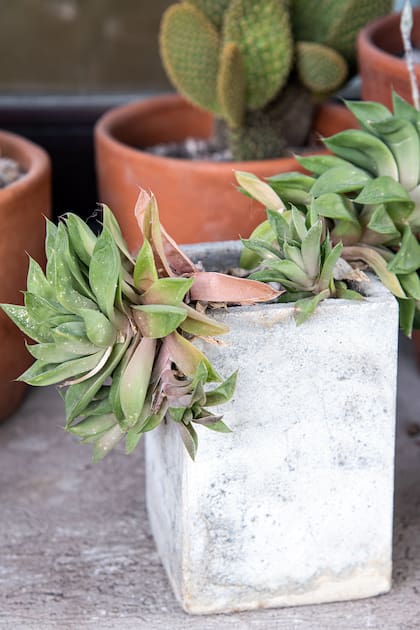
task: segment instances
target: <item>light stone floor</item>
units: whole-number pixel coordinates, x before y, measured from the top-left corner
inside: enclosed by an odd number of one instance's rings
[[[0,427],[0,628],[10,630],[249,630],[420,630],[420,375],[415,368],[411,345],[401,339],[398,404],[398,425],[393,589],[389,595],[354,602],[193,618],[184,613],[175,601],[158,558],[149,531],[144,504],[144,471],[142,450],[127,458],[120,450],[95,467],[90,463],[90,447],[78,447],[72,438],[60,428],[63,424],[62,402],[54,388],[31,391],[19,412]]]

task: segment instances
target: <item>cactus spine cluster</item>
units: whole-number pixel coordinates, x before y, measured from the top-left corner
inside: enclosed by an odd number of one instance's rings
[[[227,122],[232,138],[231,146],[235,159],[254,159],[274,157],[283,154],[290,139],[290,132],[285,136],[282,122],[283,100],[290,101],[288,87],[294,84],[296,100],[310,101],[312,96],[314,102],[338,89],[355,67],[355,40],[358,30],[368,21],[389,11],[393,2],[389,0],[308,0],[184,0],[169,7],[163,16],[160,35],[161,56],[168,75],[177,89],[193,103]],[[286,124],[305,135],[309,128],[310,121],[297,120],[295,125]],[[295,109],[308,117],[312,109],[299,107]],[[296,94],[296,83],[300,93]]]

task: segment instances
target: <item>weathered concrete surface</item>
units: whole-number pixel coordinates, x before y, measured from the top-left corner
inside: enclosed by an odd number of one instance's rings
[[[293,304],[256,305],[219,311],[216,317],[231,329],[222,346],[206,344],[205,350],[214,367],[226,377],[239,368],[237,387],[233,399],[213,412],[222,414],[233,432],[226,436],[198,426],[199,446],[195,463],[182,447],[176,423],[164,424],[146,436],[146,473],[147,504],[156,545],[179,600],[187,611],[200,614],[351,600],[388,592],[391,574],[398,303],[374,276],[365,301],[325,300],[306,324],[296,327]]]
[[[101,465],[91,466],[89,447],[78,447],[72,438],[59,428],[63,423],[62,403],[54,389],[32,391],[21,411],[0,427],[0,628],[10,630],[340,630],[418,630],[420,623],[420,437],[413,425],[420,420],[420,376],[415,370],[410,344],[404,341],[400,363],[395,526],[393,588],[387,595],[355,602],[259,611],[239,614],[196,617],[185,614],[176,602],[154,547],[148,528],[144,500],[143,458],[141,451],[128,458],[121,452],[112,453]]]

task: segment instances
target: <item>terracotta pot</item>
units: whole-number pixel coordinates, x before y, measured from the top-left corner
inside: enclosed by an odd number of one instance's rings
[[[209,138],[212,132],[213,120],[209,114],[192,106],[177,95],[166,95],[115,108],[105,114],[98,122],[95,129],[96,163],[101,201],[109,205],[118,218],[130,247],[134,250],[139,246],[139,235],[132,212],[140,187],[152,190],[157,197],[162,222],[173,237],[181,243],[236,239],[240,235],[246,238],[255,226],[264,219],[264,211],[260,206],[237,192],[233,175],[233,169],[250,171],[262,177],[301,168],[293,157],[261,161],[219,163],[168,158],[152,155],[139,149],[163,142],[180,141],[188,137]],[[315,127],[320,134],[326,136],[356,125],[354,118],[344,107],[330,104],[323,106],[320,110]]]
[[[28,266],[28,254],[42,264],[45,259],[44,247],[45,233],[45,216],[50,216],[50,161],[46,152],[34,144],[14,134],[4,132],[0,132],[0,145],[1,155],[15,159],[26,173],[21,179],[0,190],[0,303],[23,303],[22,291],[26,288],[26,281]],[[21,333],[2,311],[0,311],[0,420],[5,418],[13,412],[22,399],[26,386],[13,380],[30,365],[33,360],[28,353]]]
[[[400,29],[401,13],[393,13],[372,22],[361,30],[358,37],[358,55],[361,80],[361,91],[363,100],[372,100],[382,103],[388,107],[392,107],[392,88],[405,99],[412,102],[409,76],[406,64],[402,57],[404,49]],[[414,16],[413,27],[411,39],[414,47],[420,47],[420,7],[413,10]],[[415,71],[418,85],[420,83],[420,64],[415,64]]]

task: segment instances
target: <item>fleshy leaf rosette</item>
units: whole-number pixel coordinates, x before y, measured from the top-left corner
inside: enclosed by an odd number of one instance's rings
[[[67,430],[80,438],[83,443],[93,443],[93,461],[99,461],[124,437],[127,454],[134,450],[144,433],[153,429],[163,422],[175,422],[189,454],[194,458],[197,450],[197,433],[193,425],[201,425],[218,432],[230,432],[221,416],[212,413],[211,408],[230,399],[235,389],[236,373],[223,380],[203,353],[193,343],[194,337],[213,337],[229,332],[226,327],[204,312],[207,302],[241,304],[273,300],[279,293],[262,283],[199,270],[177,246],[160,225],[156,199],[142,191],[135,211],[145,240],[137,256],[133,257],[128,249],[116,220],[110,209],[103,205],[103,226],[98,237],[77,215],[68,214],[56,225],[47,220],[46,246],[47,264],[45,273],[36,261],[30,259],[24,306],[3,304],[2,308],[21,330],[36,343],[26,346],[36,362],[18,379],[35,386],[58,384],[63,388]],[[217,384],[212,390],[208,384]]]
[[[322,221],[326,241],[342,248],[341,257],[353,266],[370,268],[398,300],[400,308],[400,326],[406,335],[411,336],[412,328],[420,328],[420,128],[420,113],[395,93],[393,97],[393,113],[382,104],[371,102],[348,102],[347,106],[357,118],[361,128],[341,132],[323,140],[331,154],[300,157],[299,162],[310,174],[292,172],[270,177],[265,183],[249,173],[238,173],[237,178],[243,192],[258,200],[266,206],[269,216],[267,221],[256,228],[242,256],[242,264],[248,268],[262,264],[264,268],[272,266],[261,248],[261,239],[270,247],[280,240],[277,228],[289,214],[297,232],[296,219],[301,213],[301,221],[311,230],[313,219]],[[300,258],[294,250],[284,249],[280,241],[280,249],[284,257],[293,256],[293,263],[299,267]],[[264,279],[261,270],[252,277]],[[300,248],[300,241],[292,245]],[[289,234],[288,239],[297,240]]]

